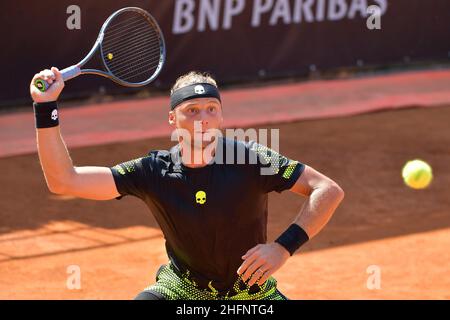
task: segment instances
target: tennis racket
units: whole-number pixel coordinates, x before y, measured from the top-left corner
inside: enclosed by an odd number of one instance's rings
[[[83,60],[76,64],[61,70],[63,80],[67,81],[82,74],[91,74],[106,77],[121,85],[129,87],[137,87],[146,85],[153,81],[162,70],[166,57],[165,43],[162,31],[154,18],[145,10],[135,7],[127,7],[114,12],[104,23],[93,47]],[[89,69],[81,69],[98,51],[105,70]],[[44,79],[36,79],[34,84],[40,91],[45,92],[50,86]]]

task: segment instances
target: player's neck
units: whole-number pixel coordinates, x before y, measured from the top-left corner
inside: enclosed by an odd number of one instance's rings
[[[191,145],[181,142],[179,143],[180,147],[181,159],[184,166],[191,168],[199,168],[204,167],[213,162],[217,145],[217,142],[213,142],[205,147],[200,148],[196,148]]]

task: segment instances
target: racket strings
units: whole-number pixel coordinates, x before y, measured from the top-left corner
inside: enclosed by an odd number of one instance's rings
[[[147,73],[148,71],[146,64],[142,63],[141,65],[137,65],[131,70],[127,70],[125,73],[125,71],[120,74],[120,77],[126,77],[132,73],[134,73],[134,76],[138,76],[138,75]],[[154,63],[159,62],[159,58],[157,61],[156,57],[153,61]],[[140,70],[144,70],[143,71],[138,73],[136,72]],[[156,69],[156,66],[155,69],[154,68],[153,73]]]
[[[123,29],[122,26],[128,27],[134,23],[135,22],[140,22],[142,21],[138,16],[134,15],[129,18],[126,19],[119,23],[115,23],[114,25],[114,29],[115,27],[116,31],[119,31],[121,29]],[[135,21],[132,21],[133,20]]]
[[[121,78],[130,76],[130,75],[134,74],[134,76],[138,76],[139,75],[135,73],[138,71],[142,70],[143,71],[138,74],[145,74],[143,73],[148,72],[148,62],[146,61],[142,61],[140,64],[138,63],[134,65],[132,69],[124,69],[119,73]],[[156,58],[152,58],[151,62],[156,65],[157,65],[159,61],[159,56],[158,58],[154,57]],[[154,67],[153,72],[156,70],[156,67]]]
[[[110,45],[114,45],[123,40],[123,35],[127,36],[130,32],[134,33],[135,32],[139,32],[144,29],[148,28],[148,24],[141,21],[140,22],[140,23],[129,27],[126,29],[116,33],[113,35],[109,35],[109,37],[105,36],[104,40],[103,40],[105,44]]]
[[[107,67],[112,74],[119,79],[131,83],[137,83],[145,81],[149,79],[153,76],[160,66],[163,46],[159,31],[148,17],[140,13],[131,11],[117,16],[105,30],[102,45],[103,59]]]
[[[149,58],[153,60],[153,58],[158,59],[161,57],[157,56],[156,56],[154,52],[141,56],[140,52],[139,54],[139,57],[131,57],[134,59],[135,63],[134,67],[135,67],[140,64],[145,63],[147,63],[148,59]],[[114,66],[116,76],[120,76],[121,72],[127,69],[129,69],[127,63],[128,62],[123,62],[119,64]],[[154,50],[158,50],[159,52],[159,48]]]
[[[159,42],[158,38],[148,38],[144,39],[139,39],[131,41],[126,42],[124,47],[121,48],[114,51],[114,55],[117,57],[124,55],[127,55],[127,62],[129,58],[129,60],[136,59],[138,55],[146,54],[150,52],[157,54],[158,52],[155,53],[154,50],[160,51]],[[124,61],[118,61],[121,59],[112,59],[109,61],[112,68],[123,65]],[[108,53],[104,51],[104,55],[107,57]]]
[[[133,70],[137,69],[141,67],[148,67],[149,64],[155,67],[150,71],[154,72],[158,64],[157,63],[160,58],[160,50],[159,45],[151,47],[153,49],[141,50],[147,45],[142,45],[137,48],[134,48],[134,52],[128,56],[126,60],[121,61],[117,60],[110,68],[114,69],[114,75],[121,78],[125,77],[132,74]],[[130,60],[133,60],[133,65],[130,65]]]
[[[152,45],[154,46],[159,43],[159,38],[156,36],[151,39],[133,39],[129,41],[126,42],[126,47],[124,42],[124,48],[115,50],[115,54],[120,54],[124,52],[125,50],[129,50],[130,48],[128,47],[132,46],[134,50],[138,50],[146,45]],[[111,64],[114,64],[114,61],[111,61]]]

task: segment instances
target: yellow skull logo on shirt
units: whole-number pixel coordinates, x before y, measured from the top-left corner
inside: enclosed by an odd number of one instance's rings
[[[198,191],[195,196],[196,200],[196,203],[200,204],[204,204],[206,201],[206,193],[203,191]]]

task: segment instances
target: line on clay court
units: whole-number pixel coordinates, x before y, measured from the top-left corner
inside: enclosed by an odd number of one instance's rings
[[[0,256],[5,256],[3,257],[11,258],[11,256],[0,252]],[[2,260],[0,260],[0,261],[4,261]]]
[[[49,231],[41,233],[37,233],[32,235],[22,236],[0,239],[0,242],[5,242],[23,240],[39,237],[52,236],[50,235],[64,234],[78,231],[91,230],[105,235],[112,236],[126,240],[133,240],[133,238],[131,238],[121,235],[113,233],[106,232],[102,230],[96,228],[88,227],[81,227],[79,228],[72,229],[68,230],[54,231]]]
[[[1,239],[0,237],[0,242],[17,241],[35,238],[38,237],[43,237],[58,234],[62,234],[66,233],[70,231],[76,231],[89,230],[92,228],[88,227],[81,227],[74,229],[70,230],[52,231],[48,231],[40,233],[36,233],[32,235],[20,236],[8,238],[8,237]]]
[[[43,257],[53,256],[57,255],[77,252],[88,251],[98,249],[111,247],[118,246],[126,244],[140,242],[155,239],[161,237],[161,235],[152,236],[138,239],[131,239],[127,241],[98,245],[99,246],[92,246],[83,248],[79,248],[67,250],[56,251],[51,253],[47,253],[37,254],[25,256],[12,256],[8,259],[0,260],[0,264],[11,261],[24,260]]]
[[[73,234],[73,233],[69,231],[69,232],[65,233],[67,234],[74,237],[91,241],[101,244],[106,244],[109,243],[98,239],[96,239],[89,237],[81,235]]]
[[[96,228],[90,227],[91,228],[86,228],[82,230],[89,230],[94,231],[100,234],[116,237],[125,240],[134,240],[134,239],[129,237],[111,232],[108,232],[104,230]],[[78,231],[76,230],[69,230],[69,233],[74,231]]]

